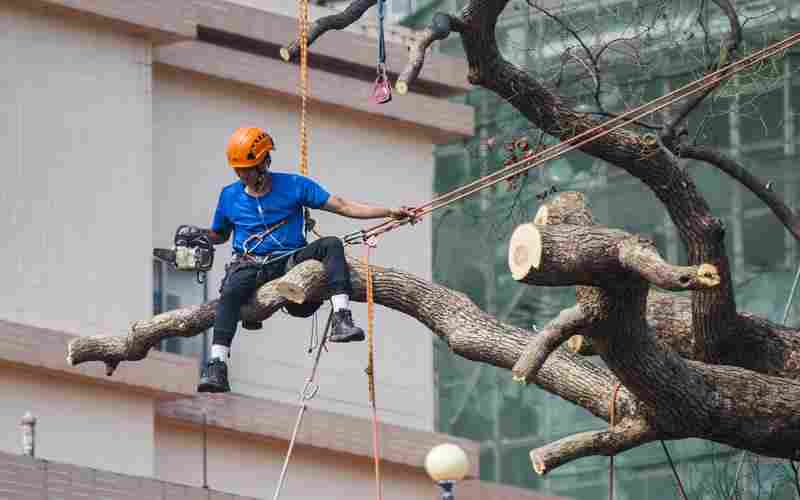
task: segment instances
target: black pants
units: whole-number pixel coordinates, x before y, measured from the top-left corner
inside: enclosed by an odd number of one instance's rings
[[[240,318],[240,308],[250,300],[256,290],[263,284],[283,276],[288,271],[286,257],[263,266],[256,265],[232,267],[225,277],[216,308],[213,336],[213,344],[230,347]],[[342,241],[334,237],[325,237],[315,241],[293,255],[294,265],[309,259],[321,261],[324,265],[328,281],[328,287],[331,294],[350,294],[352,290],[349,269],[346,263]]]

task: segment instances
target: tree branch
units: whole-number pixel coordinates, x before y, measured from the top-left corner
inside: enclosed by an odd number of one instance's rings
[[[741,183],[767,205],[795,239],[800,241],[800,217],[791,210],[783,201],[780,195],[770,188],[768,184],[749,172],[744,166],[740,164],[733,158],[719,151],[707,146],[695,146],[687,145],[680,149],[682,157],[701,161],[711,164]]]
[[[717,287],[720,283],[720,276],[715,266],[708,264],[702,264],[698,266],[677,266],[666,263],[658,253],[652,241],[638,237],[633,236],[619,243],[619,259],[624,268],[636,274],[650,283],[663,289],[672,291],[695,290]]]
[[[583,50],[591,64],[591,67],[587,67],[580,58],[575,57],[591,74],[595,84],[595,88],[593,93],[594,99],[598,107],[601,111],[605,111],[600,99],[601,87],[601,79],[596,56],[592,52],[577,32],[562,19],[543,8],[537,5],[530,0],[526,0],[527,4],[532,8],[538,11],[556,22],[576,40]]]
[[[71,366],[91,361],[101,361],[107,364],[107,375],[112,375],[114,370],[121,361],[137,361],[145,358],[150,349],[168,337],[192,337],[211,327],[215,316],[216,300],[200,305],[190,306],[162,313],[148,320],[135,322],[126,337],[97,336],[79,337],[68,345],[67,361]],[[242,320],[265,320],[286,304],[286,298],[278,291],[282,288],[290,293],[297,290],[312,290],[316,293],[321,293],[321,289],[324,284],[324,273],[321,264],[314,260],[297,266],[284,276],[261,287],[250,302],[242,308]]]
[[[590,325],[590,320],[578,304],[568,309],[564,310],[541,331],[535,334],[512,369],[512,377],[515,382],[527,383],[534,378],[550,354],[572,336]]]
[[[436,12],[429,26],[423,31],[422,35],[411,48],[409,55],[409,61],[398,77],[395,88],[401,94],[407,94],[410,85],[415,82],[421,71],[425,62],[425,54],[433,42],[439,40],[443,40],[449,36],[452,31],[460,32],[464,30],[465,26],[458,18],[440,12]]]
[[[730,26],[730,30],[722,44],[720,52],[720,56],[715,69],[719,69],[727,66],[735,60],[737,52],[742,40],[742,28],[735,7],[731,4],[730,0],[712,0],[723,12],[728,19]],[[693,97],[683,105],[673,118],[665,127],[662,135],[667,138],[675,137],[678,128],[690,113],[694,110],[712,93],[719,87],[720,82],[718,80],[717,84],[710,86],[699,94]]]
[[[656,434],[643,421],[623,424],[607,430],[585,432],[566,437],[531,451],[530,456],[534,471],[539,474],[543,475],[560,466],[582,457],[599,455],[612,456],[627,450],[658,439]]]
[[[307,43],[309,47],[322,35],[326,32],[332,30],[340,30],[344,29],[361,18],[368,9],[377,3],[377,0],[353,0],[344,11],[338,13],[323,17],[310,24]],[[287,46],[280,49],[281,58],[288,62],[295,59],[299,56],[300,48],[300,42],[299,38],[292,42]]]
[[[665,289],[674,290],[695,290],[717,287],[720,282],[719,274],[713,264],[703,264],[699,266],[674,266],[662,261],[652,241],[631,235],[623,231],[595,226],[554,225],[540,226],[533,224],[524,224],[516,227],[509,244],[509,266],[514,279],[527,284],[543,286],[568,286],[575,285],[613,287],[624,286],[630,276],[637,276]]]

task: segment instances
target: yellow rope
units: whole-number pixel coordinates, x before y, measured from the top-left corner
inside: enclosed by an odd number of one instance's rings
[[[299,0],[299,13],[300,51],[300,81],[301,103],[300,130],[299,129],[300,141],[300,162],[299,169],[301,174],[305,176],[309,175],[308,162],[308,134],[307,129],[308,125],[307,106],[309,91],[308,66],[308,41],[309,11],[308,0]]]
[[[380,459],[377,409],[375,393],[374,372],[374,296],[373,281],[370,263],[370,254],[374,244],[374,240],[366,244],[366,254],[364,258],[364,262],[366,269],[366,293],[368,312],[368,365],[366,371],[368,378],[369,397],[372,408],[373,418],[372,417],[373,437],[373,453],[375,474],[376,494],[376,500],[383,500],[382,491],[380,469]]]
[[[374,365],[374,302],[373,285],[370,261],[370,256],[371,248],[368,244],[366,247],[366,255],[364,258],[364,262],[366,269],[366,287],[367,309],[368,345],[368,365],[366,371],[368,376],[369,392],[369,402],[375,405]]]

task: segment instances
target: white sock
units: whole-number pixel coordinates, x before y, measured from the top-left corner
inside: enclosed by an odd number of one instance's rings
[[[216,358],[224,361],[228,361],[227,360],[229,356],[230,348],[225,346],[219,345],[212,345],[211,350],[211,357],[212,359]]]
[[[331,299],[333,306],[333,310],[337,311],[341,309],[349,309],[349,296],[346,294],[338,294],[332,296]]]

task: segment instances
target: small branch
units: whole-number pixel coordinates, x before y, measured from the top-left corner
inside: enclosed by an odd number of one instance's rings
[[[424,30],[422,35],[411,48],[409,55],[409,61],[398,77],[395,87],[398,92],[402,95],[407,93],[410,85],[414,83],[418,77],[425,62],[425,55],[428,49],[434,41],[442,40],[448,37],[452,31],[462,32],[466,28],[461,21],[454,17],[440,12],[437,12],[434,16],[429,27]]]
[[[612,456],[630,449],[657,439],[656,433],[643,422],[636,422],[632,424],[618,425],[612,429],[579,433],[559,440],[531,451],[530,456],[534,471],[539,475],[543,475],[560,466],[580,458],[599,455]]]
[[[795,239],[800,241],[800,217],[796,214],[783,202],[782,198],[763,181],[751,173],[734,159],[712,148],[703,146],[687,146],[681,149],[682,157],[706,162],[716,167],[738,181],[764,202],[792,235]]]
[[[576,31],[560,17],[553,14],[547,10],[537,5],[530,0],[527,0],[527,4],[532,8],[538,11],[556,22],[576,40],[583,50],[591,64],[589,68],[581,59],[576,56],[572,56],[590,72],[595,84],[595,88],[593,93],[595,101],[600,109],[604,109],[600,100],[601,87],[600,72],[598,67],[597,58]]]
[[[353,0],[344,11],[321,18],[310,24],[308,36],[308,46],[310,46],[324,33],[331,30],[341,30],[346,28],[361,18],[368,9],[377,3],[377,0]],[[287,62],[294,60],[299,56],[300,48],[300,39],[296,39],[287,46],[280,49],[281,57]]]
[[[721,279],[716,267],[710,264],[702,264],[698,266],[675,266],[663,261],[651,241],[634,236],[620,243],[620,260],[625,268],[637,274],[647,281],[663,289],[674,291],[706,289],[715,287],[720,284]]]
[[[576,305],[568,309],[565,309],[540,332],[535,334],[512,369],[512,377],[515,382],[526,383],[534,378],[551,353],[579,331],[586,327],[590,326],[590,321],[584,313],[580,305]]]
[[[720,50],[720,56],[717,65],[717,69],[727,66],[735,60],[737,51],[742,39],[742,32],[741,25],[735,8],[730,2],[730,0],[712,0],[723,12],[729,20],[730,30]],[[664,129],[663,135],[666,137],[674,137],[677,129],[690,113],[696,109],[705,99],[719,87],[721,80],[716,84],[711,86],[698,95],[689,100],[675,115],[669,124]]]

